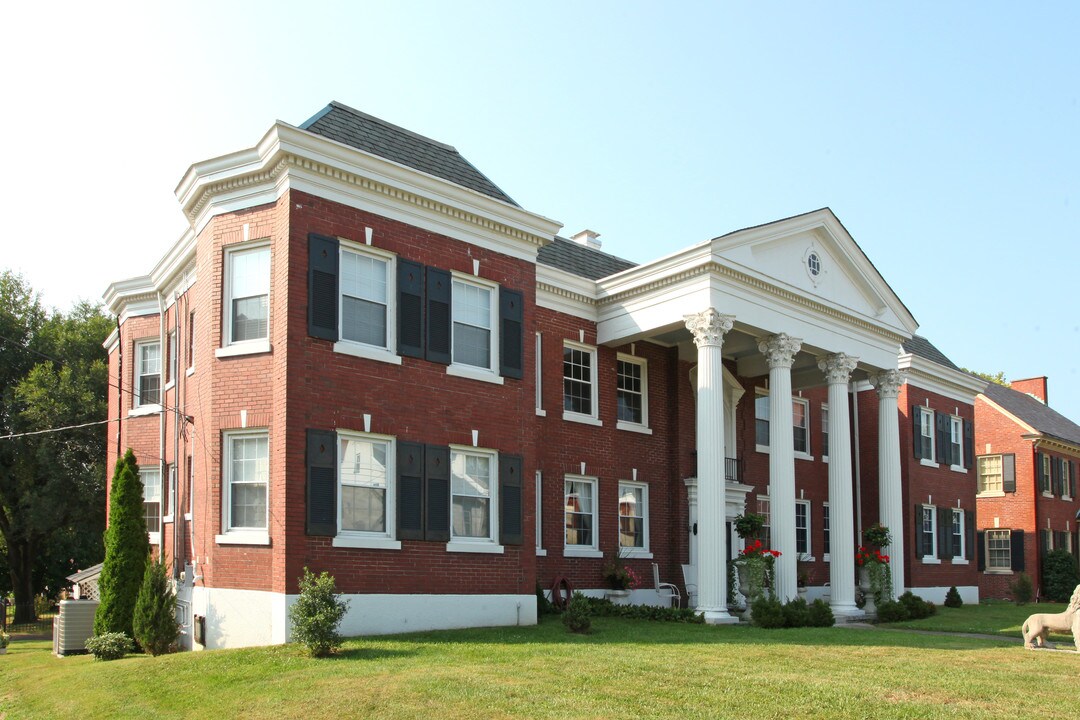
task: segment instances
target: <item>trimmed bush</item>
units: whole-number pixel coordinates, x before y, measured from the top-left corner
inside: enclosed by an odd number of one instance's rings
[[[86,641],[86,649],[98,660],[107,661],[120,659],[134,650],[134,643],[127,635],[121,632],[111,632],[95,636]]]
[[[289,610],[293,640],[306,646],[311,657],[325,657],[340,648],[342,639],[338,632],[338,628],[348,608],[348,601],[342,600],[336,592],[335,578],[325,571],[316,576],[306,566],[299,581],[300,593],[296,603]]]
[[[944,601],[944,606],[951,608],[962,608],[963,602],[956,586],[954,584],[949,590]]]
[[[176,597],[169,583],[167,569],[164,563],[159,561],[153,561],[147,564],[142,583],[135,605],[133,623],[135,638],[144,651],[153,656],[164,654],[173,651],[180,632],[180,627],[175,618]]]
[[[143,514],[143,485],[139,477],[137,463],[133,452],[129,449],[117,463],[111,486],[109,509],[109,524],[105,534],[105,557],[99,581],[99,606],[95,614],[94,635],[122,632],[130,639],[134,635],[133,626],[134,609],[150,552],[147,529]]]
[[[835,618],[830,606],[823,600],[819,598],[814,600],[809,606],[808,610],[809,620],[810,627],[832,627],[835,623]]]
[[[1017,605],[1022,606],[1028,604],[1033,599],[1034,593],[1033,583],[1030,577],[1027,573],[1021,572],[1010,586],[1013,596],[1014,601]]]
[[[1043,561],[1043,586],[1048,600],[1052,602],[1068,602],[1077,585],[1080,584],[1080,574],[1077,569],[1077,560],[1065,549],[1056,549],[1046,554]]]
[[[937,611],[936,605],[921,598],[910,591],[906,591],[898,600],[903,605],[907,611],[909,619],[921,619],[935,615]]]
[[[675,622],[691,624],[700,624],[704,623],[704,618],[691,608],[674,608],[644,605],[617,605],[604,598],[593,598],[576,592],[574,596],[580,596],[582,602],[587,609],[591,617],[620,617],[624,618],[666,622]]]
[[[768,597],[759,597],[751,603],[751,623],[755,626],[765,628],[781,628],[785,626],[785,617],[784,608],[778,599]]]
[[[806,601],[801,598],[795,598],[784,604],[782,609],[784,617],[784,623],[785,627],[794,628],[806,627],[810,625],[810,618],[809,607]]]
[[[536,587],[537,609],[538,616],[557,614],[558,610],[551,601],[547,598],[544,590],[543,590],[538,583]]]
[[[877,605],[877,620],[881,623],[901,622],[910,619],[910,614],[906,606],[902,602],[890,600]]]
[[[591,630],[590,603],[588,598],[580,593],[575,592],[568,604],[562,618],[564,624],[570,632],[581,634],[588,634]]]

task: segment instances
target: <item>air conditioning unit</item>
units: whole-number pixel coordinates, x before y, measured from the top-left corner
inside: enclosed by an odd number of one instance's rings
[[[60,608],[58,616],[54,619],[53,638],[53,646],[54,654],[61,656],[86,653],[86,641],[93,636],[93,629],[95,614],[100,602],[96,600],[65,600],[60,602]]]

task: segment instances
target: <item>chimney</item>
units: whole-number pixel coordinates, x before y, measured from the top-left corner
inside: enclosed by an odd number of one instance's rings
[[[589,229],[585,229],[575,234],[571,238],[573,242],[591,249],[600,250],[602,243],[597,238],[601,235],[598,233]]]
[[[1016,380],[1010,381],[1010,387],[1015,390],[1030,395],[1044,404],[1048,405],[1047,376],[1042,376],[1026,379]]]

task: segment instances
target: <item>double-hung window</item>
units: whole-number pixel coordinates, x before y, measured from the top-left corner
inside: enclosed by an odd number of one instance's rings
[[[796,544],[796,553],[800,556],[809,556],[811,552],[810,529],[810,501],[797,500],[795,504],[795,522]]]
[[[809,455],[810,440],[809,435],[809,405],[808,401],[800,398],[794,398],[792,402],[793,424],[793,434],[794,450],[796,454],[805,455]]]
[[[792,398],[792,425],[793,449],[796,455],[805,459],[810,457],[809,404],[808,400],[801,398]],[[755,400],[755,439],[756,449],[761,452],[767,452],[770,445],[770,427],[771,421],[770,398],[766,391],[758,391]]]
[[[1002,461],[1003,455],[988,455],[979,457],[977,461],[977,475],[978,479],[977,492],[981,494],[1003,494],[1003,476]]]
[[[771,548],[771,501],[769,497],[765,496],[758,496],[757,503],[757,514],[761,515],[764,519],[763,525],[760,538],[763,544],[767,548]]]
[[[964,559],[966,554],[965,541],[965,514],[962,509],[954,508],[951,511],[951,548],[954,561],[957,559]]]
[[[166,354],[167,358],[166,371],[166,389],[176,382],[178,368],[179,350],[177,343],[177,335],[175,330],[169,332],[167,336],[167,350]]]
[[[158,542],[162,517],[161,512],[162,490],[160,466],[140,468],[139,474],[143,485],[143,512],[147,530],[150,534],[152,544]]]
[[[755,432],[756,444],[759,450],[768,448],[770,441],[770,416],[769,395],[759,393],[755,399]]]
[[[543,546],[543,527],[542,520],[543,516],[542,509],[543,505],[542,500],[542,472],[538,469],[535,474],[534,488],[535,496],[535,543],[537,556],[546,556],[547,553]]]
[[[1046,495],[1053,495],[1052,466],[1052,459],[1050,455],[1043,453],[1038,456],[1041,458],[1040,475],[1040,491]]]
[[[392,347],[392,325],[389,315],[392,267],[390,258],[370,252],[350,249],[343,244],[340,253],[340,337],[342,341],[388,350]]]
[[[451,448],[451,541],[494,542],[497,536],[492,511],[496,505],[494,473],[497,467],[495,456],[492,452]]]
[[[643,429],[648,427],[648,387],[647,366],[645,359],[619,354],[617,361],[617,426],[621,429]]]
[[[925,505],[921,507],[920,530],[920,542],[922,558],[924,562],[938,562],[937,555],[937,513],[935,507]]]
[[[596,501],[597,479],[575,476],[566,476],[564,488],[564,554],[569,555],[600,556],[598,548],[598,506]]]
[[[963,470],[965,466],[963,428],[963,422],[962,418],[954,416],[950,416],[950,450],[951,468],[959,470]]]
[[[619,525],[619,548],[624,551],[649,553],[648,512],[648,486],[643,484],[627,482],[619,482],[619,505],[618,509]]]
[[[394,455],[392,441],[388,438],[339,432],[339,464],[338,471],[339,483],[338,522],[339,534],[359,537],[384,538],[393,537],[394,497],[391,488],[393,473],[392,463]]]
[[[564,345],[563,372],[564,402],[564,418],[574,420],[596,420],[598,415],[597,386],[595,374],[596,364],[596,349],[567,341]]]
[[[218,542],[250,541],[256,544],[266,544],[268,524],[269,456],[268,432],[264,430],[227,432],[223,436],[224,451],[223,482],[225,498],[223,525],[226,533],[218,538]]]
[[[133,407],[139,407],[150,405],[159,405],[161,401],[161,345],[160,340],[150,340],[135,342],[135,394],[133,400]]]
[[[928,461],[933,462],[935,456],[934,447],[935,436],[934,427],[934,412],[930,410],[924,409],[920,413],[920,431],[917,440],[920,445],[920,458]]]
[[[452,364],[468,366],[495,373],[496,344],[493,329],[496,325],[497,296],[493,287],[455,277],[452,286]]]
[[[822,453],[823,459],[827,460],[829,455],[829,409],[828,405],[822,405],[821,412],[821,425]]]
[[[227,249],[225,253],[225,312],[224,345],[241,346],[247,343],[257,344],[256,350],[262,350],[268,345],[269,333],[270,250],[268,243],[255,246],[246,244]]]
[[[1010,572],[1012,566],[1010,530],[987,530],[985,534],[987,546],[986,561],[986,571],[991,572]]]
[[[830,561],[831,545],[830,522],[830,507],[828,503],[823,503],[823,510],[822,524],[823,532],[823,554],[826,561]]]

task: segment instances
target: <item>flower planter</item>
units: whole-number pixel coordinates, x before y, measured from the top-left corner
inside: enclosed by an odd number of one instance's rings
[[[630,604],[630,600],[631,590],[627,589],[623,590],[614,589],[606,590],[606,598],[616,605],[626,605]]]

